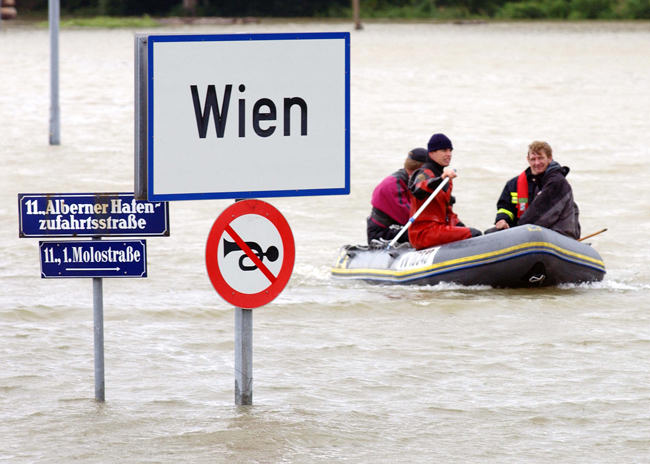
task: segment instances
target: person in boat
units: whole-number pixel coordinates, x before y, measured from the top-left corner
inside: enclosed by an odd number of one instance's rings
[[[553,160],[551,146],[545,141],[533,141],[528,148],[527,159],[529,167],[518,176],[511,179],[507,182],[497,202],[497,212],[494,227],[484,232],[489,233],[519,225],[530,224],[539,225],[576,239],[580,238],[579,209],[574,200],[571,186],[566,179],[570,169]]]
[[[409,220],[410,202],[410,193],[408,189],[408,179],[413,172],[421,167],[428,155],[426,148],[415,148],[407,154],[402,168],[396,171],[382,180],[373,191],[371,199],[372,210],[370,215],[367,219],[367,233],[368,245],[374,240],[390,241],[397,235],[402,227]],[[403,243],[408,241],[408,236],[405,232],[397,241]]]
[[[449,181],[412,223],[408,230],[409,240],[413,247],[421,249],[482,235],[479,230],[465,226],[451,208],[455,201],[452,195],[453,185],[452,179],[457,177],[457,173],[450,167],[453,147],[450,139],[442,133],[432,134],[427,146],[428,156],[422,167],[413,173],[409,180],[409,188],[412,194],[410,212],[411,217],[415,214],[444,179],[449,178]]]

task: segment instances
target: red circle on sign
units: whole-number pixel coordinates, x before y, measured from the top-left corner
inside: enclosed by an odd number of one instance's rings
[[[261,200],[243,200],[237,202],[225,209],[215,221],[209,233],[206,245],[206,266],[209,278],[214,288],[223,299],[236,306],[245,309],[252,309],[266,304],[273,300],[284,288],[288,282],[292,272],[295,258],[295,246],[293,236],[289,224],[279,211],[271,205]],[[268,287],[256,293],[242,293],[235,289],[227,282],[219,268],[218,257],[219,242],[225,231],[230,235],[234,232],[230,225],[235,219],[248,214],[259,215],[270,221],[277,230],[282,240],[283,253],[280,271],[275,277],[263,264],[255,254],[244,244],[246,237],[236,237],[241,248],[257,266],[259,271],[264,272],[270,282]]]

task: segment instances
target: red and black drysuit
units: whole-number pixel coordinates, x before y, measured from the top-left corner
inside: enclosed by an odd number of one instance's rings
[[[413,247],[421,249],[469,238],[473,235],[470,228],[464,226],[452,209],[453,199],[452,195],[453,183],[451,179],[449,181],[419,216],[414,221],[408,230],[409,240]],[[443,167],[429,158],[422,167],[413,173],[409,181],[409,189],[412,193],[410,213],[412,217],[442,181]]]
[[[548,228],[562,234],[576,239],[580,238],[579,209],[574,200],[571,187],[565,177],[571,169],[563,167],[553,160],[544,172],[538,175],[533,175],[530,166],[518,176],[511,179],[507,182],[497,202],[497,212],[495,223],[503,219],[512,227],[518,225],[533,224]]]

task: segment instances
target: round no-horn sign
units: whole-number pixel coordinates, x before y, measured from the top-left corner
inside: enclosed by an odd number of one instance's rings
[[[247,309],[255,308],[269,303],[282,291],[288,282],[293,269],[295,254],[295,244],[289,224],[279,211],[269,204],[259,200],[242,200],[228,207],[215,221],[209,234],[206,245],[206,265],[208,274],[212,284],[221,297],[235,306]]]

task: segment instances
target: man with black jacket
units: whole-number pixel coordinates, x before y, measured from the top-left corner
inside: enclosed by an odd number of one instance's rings
[[[488,233],[518,225],[531,224],[539,225],[576,239],[580,238],[579,210],[577,205],[574,201],[571,187],[565,178],[570,168],[561,166],[552,157],[552,150],[549,144],[545,142],[535,141],[529,145],[527,159],[529,167],[518,176],[513,178],[507,182],[497,203],[497,212],[494,228],[484,231]]]

